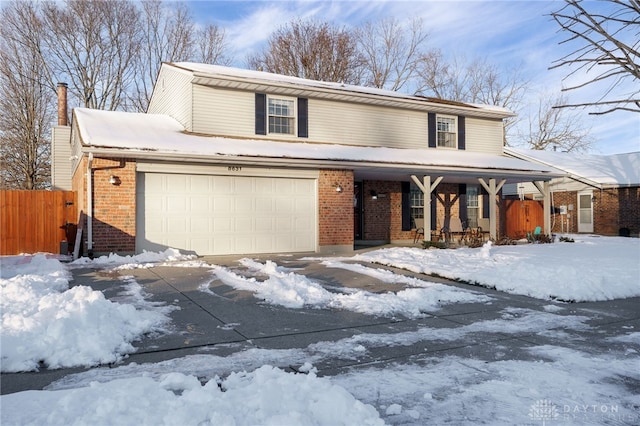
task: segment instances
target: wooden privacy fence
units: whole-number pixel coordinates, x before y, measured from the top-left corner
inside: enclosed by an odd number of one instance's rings
[[[505,199],[505,219],[506,227],[505,234],[513,239],[518,239],[526,237],[528,232],[533,232],[537,225],[544,229],[544,222],[543,201],[532,200]]]
[[[73,244],[77,228],[76,224],[77,218],[76,193],[69,191],[18,190],[0,190],[0,255],[43,252],[60,253],[61,249],[61,242],[68,241],[68,251],[73,250]]]

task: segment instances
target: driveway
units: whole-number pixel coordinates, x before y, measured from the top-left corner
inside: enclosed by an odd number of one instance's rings
[[[250,370],[267,363],[288,370],[296,370],[310,360],[322,375],[335,375],[363,367],[420,362],[426,358],[452,356],[489,362],[511,360],[533,360],[530,347],[547,345],[575,350],[594,355],[610,352],[616,345],[612,339],[632,329],[640,329],[640,298],[591,303],[565,304],[513,295],[385,267],[396,274],[441,283],[461,291],[470,291],[480,296],[477,301],[444,304],[418,317],[364,314],[345,309],[289,308],[260,300],[250,291],[238,290],[215,276],[209,267],[156,266],[122,271],[87,269],[75,269],[73,285],[86,285],[103,292],[109,298],[118,298],[124,284],[123,275],[133,277],[149,296],[148,300],[178,307],[171,312],[172,323],[170,333],[149,336],[135,344],[137,351],[126,358],[121,365],[137,365],[182,359],[187,356],[215,355],[228,360],[208,367],[203,379],[241,369]],[[301,256],[259,256],[253,258],[263,262],[270,259],[334,292],[341,288],[362,289],[372,294],[403,290],[405,286],[386,282],[348,269],[325,266],[320,259]],[[69,374],[87,372],[79,368],[2,375],[2,394],[31,389],[41,389]],[[201,259],[211,264],[224,266],[240,276],[253,277],[258,281],[266,278],[255,271],[240,264],[237,257],[208,257]],[[640,383],[629,377],[621,377],[631,392],[640,395]]]

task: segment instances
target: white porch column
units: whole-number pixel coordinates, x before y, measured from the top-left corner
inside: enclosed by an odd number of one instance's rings
[[[410,177],[413,181],[423,193],[424,205],[423,209],[424,223],[424,232],[423,237],[424,241],[431,241],[431,194],[444,177],[441,176],[437,177],[433,183],[431,183],[431,176],[423,176],[423,183],[414,174]]]
[[[548,181],[535,181],[531,183],[533,183],[538,190],[543,196],[543,204],[544,226],[544,234],[551,237],[551,207],[550,184]]]
[[[496,183],[496,178],[490,178],[488,183],[482,178],[478,178],[479,183],[481,184],[488,193],[490,198],[489,209],[489,230],[491,239],[496,240],[497,238],[497,220],[496,207],[497,209],[496,197],[498,193],[506,181],[505,178],[498,183]]]

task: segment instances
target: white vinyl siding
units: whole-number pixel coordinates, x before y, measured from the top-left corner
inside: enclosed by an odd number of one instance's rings
[[[67,126],[53,126],[52,131],[51,164],[51,177],[53,190],[63,190],[68,191],[72,190],[72,172],[71,127]]]
[[[193,99],[194,110],[193,119],[193,131],[197,133],[238,137],[255,138],[255,94],[246,92],[214,88],[194,84]]]
[[[365,146],[382,146],[402,148],[425,148],[427,141],[427,113],[400,109],[313,99],[308,100],[308,124],[309,134],[304,142],[336,143]],[[279,138],[283,137],[297,139],[295,135],[284,135],[274,134],[265,136],[255,135],[255,93],[207,87],[194,85],[194,132],[215,135],[225,135],[235,137],[258,138]],[[266,90],[267,96],[271,96]]]
[[[304,142],[337,143],[349,145],[423,149],[428,145],[428,125],[427,112],[404,109],[316,99],[310,97],[308,101],[308,136]],[[297,135],[272,134],[264,136],[255,134],[255,93],[251,92],[193,85],[193,132],[214,135],[247,138],[282,138],[297,140]],[[465,121],[466,151],[502,154],[503,142],[503,129],[501,120],[476,118],[467,116]],[[279,97],[263,90],[267,96]]]
[[[493,154],[503,154],[503,124],[501,120],[492,120],[467,117],[465,121],[466,132],[466,151],[481,152]]]
[[[393,108],[309,99],[309,141],[328,142],[335,142],[349,145],[372,146],[399,148],[425,148],[427,144],[427,113]]]
[[[192,131],[192,95],[193,85],[191,84],[192,76],[190,73],[170,67],[162,67],[158,77],[151,101],[147,112],[151,114],[165,114],[171,116],[184,126],[187,131]]]

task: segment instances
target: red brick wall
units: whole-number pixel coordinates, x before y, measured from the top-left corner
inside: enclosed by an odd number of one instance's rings
[[[386,241],[390,241],[391,237],[392,223],[392,211],[397,211],[402,208],[398,195],[401,191],[401,186],[400,182],[379,181],[363,181],[363,240]],[[372,192],[377,193],[377,199],[373,199]],[[394,217],[393,220],[401,220],[401,216],[398,218]]]
[[[568,206],[573,205],[573,210],[567,210],[567,215],[556,214],[552,213],[551,221],[552,225],[552,233],[577,233],[578,206],[577,205],[577,192],[573,191],[569,192],[553,192],[553,203],[554,207],[558,208],[561,206]]]
[[[601,235],[618,236],[622,228],[628,228],[632,236],[640,233],[640,188],[636,187],[601,190],[593,189],[593,209],[594,233]],[[569,217],[558,214],[552,216],[553,232],[578,233],[578,206],[577,191],[554,192],[553,201],[556,208],[562,205],[573,205],[573,210],[567,211]]]
[[[413,240],[415,231],[402,231],[402,195],[401,182],[380,181],[363,181],[364,226],[363,240],[376,241],[392,241]],[[459,217],[460,202],[458,197],[459,184],[439,184],[435,191],[439,198],[436,202],[436,217],[438,229],[444,226],[444,216]],[[378,194],[378,198],[374,200],[371,195],[373,191]],[[498,216],[498,226],[500,221]]]
[[[617,190],[619,208],[618,215],[618,232],[620,228],[627,228],[632,236],[638,236],[640,233],[640,187],[633,187],[629,188],[621,188]],[[598,203],[597,196],[596,198],[596,204]]]
[[[74,172],[72,179],[72,190],[76,192],[77,196],[78,227],[81,228],[86,229],[86,223],[80,223],[80,219],[81,215],[86,214],[86,201],[87,197],[86,190],[86,165],[87,159],[83,157],[80,162],[79,166]]]
[[[622,188],[602,190],[594,190],[593,194],[594,198],[594,232],[601,235],[620,235],[621,228],[627,228],[632,235],[637,235],[640,231],[640,187],[632,187],[630,188]]]
[[[349,170],[321,170],[318,183],[319,211],[319,246],[347,245],[353,245],[354,237],[354,221],[353,216],[354,212],[353,201],[354,188],[353,181],[353,172]],[[336,192],[336,185],[343,187],[341,192]]]
[[[93,253],[103,253],[118,252],[133,253],[135,249],[136,211],[135,205],[136,199],[136,168],[135,161],[114,159],[94,158],[92,163],[93,207],[92,233]],[[78,193],[78,212],[87,215],[87,158],[83,158],[72,179],[72,189]],[[86,221],[78,224],[84,228],[83,240],[88,239]],[[112,175],[117,176],[119,180],[118,184],[114,185],[109,182]],[[87,246],[83,241],[83,246],[86,251]]]
[[[127,160],[95,158],[93,162],[93,231],[94,251],[99,253],[110,252],[135,252],[136,215],[136,161]],[[116,176],[118,181],[115,185],[110,183],[110,176]]]

